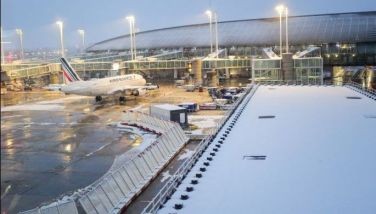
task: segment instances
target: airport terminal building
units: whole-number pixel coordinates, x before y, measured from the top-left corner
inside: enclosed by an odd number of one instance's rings
[[[334,65],[355,66],[372,65],[376,64],[376,11],[362,12],[331,14],[296,16],[289,17],[288,23],[289,43],[289,49],[293,53],[307,49],[310,45],[320,47],[318,51],[323,58],[324,65]],[[218,23],[218,40],[220,48],[226,48],[227,55],[232,56],[255,56],[262,55],[262,48],[268,47],[272,47],[273,51],[279,54],[279,17],[274,18],[252,19],[247,20],[225,21]],[[204,23],[145,31],[136,33],[137,41],[137,50],[143,52],[151,52],[162,49],[167,50],[175,50],[182,49],[191,52],[208,52],[210,47],[209,27],[209,23]],[[99,42],[89,47],[87,51],[92,52],[123,51],[130,48],[129,35],[125,35]],[[285,28],[283,28],[283,41],[285,41]]]
[[[130,35],[125,35],[99,42],[87,48],[83,55],[68,56],[59,62],[55,59],[2,64],[2,102],[1,117],[2,213],[38,214],[45,213],[73,214],[132,213],[152,214],[163,213],[326,213],[376,213],[376,164],[374,130],[376,120],[376,11],[363,12],[298,16],[288,17],[288,31],[283,18],[283,30],[280,34],[280,17],[218,22],[218,48],[212,49],[209,23],[165,28],[136,33],[137,57],[131,47]],[[358,70],[346,78],[345,67]],[[63,85],[64,78],[77,83]],[[334,82],[324,81],[327,73],[333,75],[327,78]],[[359,77],[362,81],[357,83],[355,77]]]
[[[367,83],[367,88],[375,88],[376,77],[375,73],[376,55],[376,11],[362,12],[297,16],[288,17],[288,31],[286,32],[285,18],[283,18],[282,37],[283,44],[281,49],[280,42],[280,17],[218,22],[218,52],[214,51],[216,48],[213,41],[214,49],[211,50],[210,24],[206,23],[151,30],[136,33],[137,57],[132,60],[130,35],[124,35],[96,43],[86,49],[87,53],[82,56],[74,56],[67,60],[72,61],[73,67],[83,79],[98,78],[118,74],[139,73],[153,80],[164,79],[184,79],[189,84],[208,86],[217,86],[220,80],[236,77],[252,78],[252,82],[282,83],[290,82],[298,84],[321,84],[327,81],[332,81],[339,84],[354,80],[359,83]],[[44,66],[27,69],[11,65],[3,66],[3,70],[13,75],[12,79],[20,79],[25,77],[47,75],[60,71],[60,66],[52,63]],[[288,52],[286,44],[286,33],[288,34]],[[113,72],[114,63],[119,70]],[[212,34],[212,41],[216,40]],[[55,83],[58,81],[49,81]]]

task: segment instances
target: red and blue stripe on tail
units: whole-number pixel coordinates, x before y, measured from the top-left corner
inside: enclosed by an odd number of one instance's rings
[[[62,65],[64,79],[65,79],[67,83],[69,83],[77,81],[82,81],[80,77],[78,75],[74,70],[70,64],[69,64],[65,58],[60,58],[60,61]]]

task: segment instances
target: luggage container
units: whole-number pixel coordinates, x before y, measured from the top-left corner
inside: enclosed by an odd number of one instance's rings
[[[188,92],[193,92],[195,89],[195,85],[184,85],[185,90]]]
[[[216,110],[217,108],[217,104],[215,103],[205,103],[200,105],[199,106],[200,110]]]
[[[189,102],[185,102],[187,103],[181,103],[177,105],[181,107],[182,107],[186,109],[187,109],[188,112],[195,112],[199,110],[199,105],[198,107],[197,103]]]
[[[161,119],[173,121],[178,123],[182,126],[184,127],[188,125],[187,109],[175,105],[167,104],[158,104],[156,105],[152,105],[150,108],[150,115]]]

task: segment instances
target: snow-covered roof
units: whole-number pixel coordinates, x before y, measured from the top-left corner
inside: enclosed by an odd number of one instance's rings
[[[376,213],[376,154],[375,128],[376,124],[376,102],[346,87],[319,86],[260,86],[246,107],[211,162],[206,159],[222,135],[222,130],[210,146],[159,213],[290,213]],[[183,208],[178,210],[173,209],[175,204],[183,204]],[[188,200],[181,200],[180,195],[189,195]],[[186,187],[194,187],[193,192],[187,192]],[[198,185],[191,184],[192,179],[198,180]],[[202,178],[196,178],[196,173],[202,173]],[[203,165],[204,160],[211,164],[207,167]],[[205,167],[206,172],[200,172],[201,167]]]
[[[169,111],[176,110],[185,110],[185,108],[178,106],[170,104],[159,104],[155,105],[152,105],[152,107],[154,107],[166,110],[171,110]]]

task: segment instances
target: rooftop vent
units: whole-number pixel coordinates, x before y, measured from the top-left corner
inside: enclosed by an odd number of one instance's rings
[[[179,210],[183,208],[183,204],[175,204],[174,207],[176,210]]]
[[[260,116],[257,118],[262,119],[272,119],[276,117],[273,115],[262,115],[264,116]]]
[[[376,115],[364,115],[365,118],[370,119],[376,119]]]
[[[264,155],[244,155],[243,158],[243,160],[265,160],[266,158],[266,156]]]
[[[361,99],[361,97],[355,96],[348,96],[345,98],[350,99]]]

